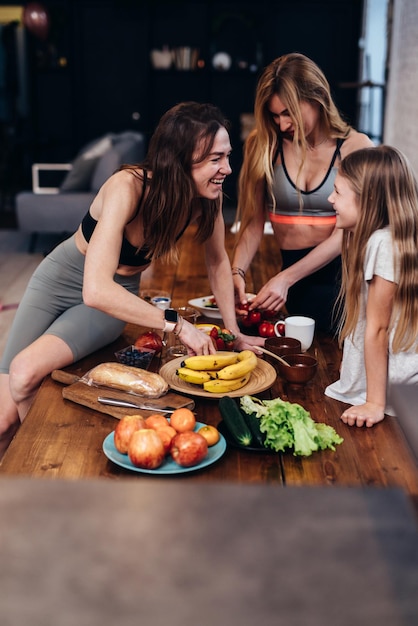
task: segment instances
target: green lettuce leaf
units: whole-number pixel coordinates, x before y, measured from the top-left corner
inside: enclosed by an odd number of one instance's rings
[[[279,398],[271,400],[263,400],[247,395],[240,398],[241,409],[247,413],[254,413],[260,420],[260,429],[265,435],[265,446],[278,452],[293,449],[293,455],[309,456],[315,451],[328,448],[334,450],[336,445],[342,443],[342,439],[331,426],[315,422],[310,415],[300,404],[284,401]]]

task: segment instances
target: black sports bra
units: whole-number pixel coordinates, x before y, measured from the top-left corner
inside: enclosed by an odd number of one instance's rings
[[[128,241],[124,235],[122,243],[119,260],[119,265],[124,265],[138,267],[143,265],[147,265],[151,262],[151,258],[145,258],[149,251],[148,247],[144,246],[139,250]],[[91,215],[89,210],[82,220],[81,226],[83,235],[87,242],[89,242],[92,235],[97,224],[97,222]],[[138,211],[137,211],[132,219],[136,217]]]
[[[143,265],[147,265],[150,263],[150,259],[145,257],[149,251],[148,247],[144,246],[139,250],[129,242],[124,235],[122,242],[119,261],[119,265],[124,265],[138,267]],[[81,230],[86,241],[89,242],[97,224],[97,220],[92,217],[89,209],[81,223]],[[141,197],[134,215],[128,223],[134,220],[140,209],[144,199],[146,183],[144,182]],[[147,180],[147,173],[144,169],[144,181]]]
[[[149,247],[145,245],[139,250],[129,242],[124,235],[122,243],[119,260],[119,264],[128,266],[137,267],[150,264],[152,258],[146,256],[149,252]],[[92,235],[97,224],[97,221],[91,215],[89,210],[85,215],[81,223],[82,234],[88,243]],[[141,197],[138,203],[137,209],[134,215],[128,223],[132,222],[138,214],[144,199],[146,185],[144,183]],[[178,239],[181,237],[188,226],[190,222],[190,217],[177,238]],[[145,182],[147,179],[147,171],[144,169],[144,174]]]

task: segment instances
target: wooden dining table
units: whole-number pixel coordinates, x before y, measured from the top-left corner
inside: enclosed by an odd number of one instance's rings
[[[256,483],[274,484],[279,488],[289,486],[367,486],[401,488],[418,504],[418,473],[416,463],[406,438],[396,418],[387,416],[383,422],[369,429],[346,426],[339,418],[345,405],[324,395],[325,386],[336,379],[339,360],[339,349],[334,339],[318,333],[309,352],[318,359],[318,368],[315,377],[306,385],[290,385],[278,375],[270,388],[257,395],[262,398],[280,398],[303,406],[315,421],[330,424],[345,441],[334,449],[315,452],[310,456],[294,456],[293,452],[249,451],[228,444],[226,451],[217,462],[200,470],[181,474],[183,481],[204,482],[222,481],[247,484]],[[104,440],[115,428],[118,419],[105,412],[109,408],[98,403],[92,408],[65,398],[66,386],[49,376],[44,381],[28,414],[0,464],[0,475],[74,479],[92,478],[123,479],[146,481],[161,478],[123,468],[108,459],[102,448]],[[81,378],[96,363],[115,361],[114,353],[123,346],[130,345],[144,329],[129,325],[120,339],[98,352],[67,368],[67,372]],[[202,423],[218,426],[222,420],[218,398],[190,394],[185,397],[195,401],[196,420]],[[154,358],[152,368],[158,372],[163,359]],[[127,413],[141,413],[146,417],[150,412],[126,409]],[[96,387],[96,396],[106,395],[106,390]]]
[[[217,462],[199,471],[182,474],[182,480],[196,482],[225,481],[244,484],[263,483],[284,486],[354,486],[397,487],[404,490],[418,509],[418,472],[416,462],[404,433],[397,419],[389,416],[372,428],[349,427],[339,419],[345,405],[324,395],[325,387],[338,378],[341,354],[336,338],[316,331],[313,344],[308,352],[318,359],[317,374],[307,385],[293,387],[278,374],[270,387],[258,395],[263,398],[279,398],[301,404],[314,420],[331,425],[344,440],[336,449],[317,452],[308,457],[294,456],[291,450],[280,454],[269,451],[248,451],[228,445],[225,453]],[[149,481],[155,478],[114,465],[105,455],[102,448],[104,440],[115,428],[116,420],[98,405],[93,409],[63,398],[64,385],[46,376],[28,414],[4,456],[0,466],[0,475],[74,479],[97,478]],[[194,240],[195,231],[190,227],[182,240],[178,264],[154,263],[143,275],[141,289],[157,287],[172,294],[172,306],[187,305],[189,299],[207,294],[209,290],[204,259],[196,253]],[[67,372],[82,376],[92,367],[100,362],[115,361],[115,351],[132,344],[144,328],[128,323],[122,336],[115,342],[66,368]],[[276,270],[274,259],[275,245],[272,237],[266,236],[247,276],[247,287],[250,292],[265,282]],[[219,426],[221,419],[217,398],[192,395],[198,422]],[[154,358],[150,368],[157,372],[165,361],[164,352],[162,358]],[[226,230],[226,248],[231,251],[233,246],[233,235]],[[197,321],[215,323],[220,320],[201,318]]]

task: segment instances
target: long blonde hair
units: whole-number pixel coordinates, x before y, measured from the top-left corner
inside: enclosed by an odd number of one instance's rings
[[[341,289],[338,302],[342,316],[339,325],[341,342],[356,329],[360,310],[362,286],[364,282],[364,265],[367,243],[373,232],[386,226],[390,227],[393,243],[395,276],[399,276],[391,317],[390,328],[395,327],[392,348],[394,352],[410,349],[418,335],[418,184],[411,167],[406,158],[400,151],[392,147],[383,145],[378,147],[361,149],[351,153],[342,160],[339,169],[339,175],[346,178],[357,197],[359,218],[354,232],[344,231],[342,253],[343,268]]]
[[[237,219],[241,221],[241,234],[255,214],[257,205],[257,195],[261,192],[275,205],[272,189],[273,179],[273,160],[280,138],[280,131],[269,110],[269,106],[272,96],[277,95],[286,105],[294,125],[294,142],[300,147],[302,159],[299,171],[303,168],[307,148],[307,144],[303,129],[303,120],[300,107],[301,102],[316,103],[319,107],[320,122],[321,127],[328,137],[334,139],[346,136],[351,128],[342,118],[332,98],[328,81],[320,68],[310,58],[298,53],[291,53],[277,58],[265,68],[258,82],[254,106],[255,128],[249,135],[245,143],[243,164],[239,175]]]

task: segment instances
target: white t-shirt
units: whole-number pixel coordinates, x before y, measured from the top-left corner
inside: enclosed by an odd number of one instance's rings
[[[391,232],[389,226],[373,232],[367,244],[364,267],[365,281],[362,288],[361,301],[358,324],[353,335],[345,339],[339,380],[325,388],[326,395],[351,405],[359,405],[366,402],[366,377],[364,357],[364,342],[366,323],[365,313],[369,284],[375,274],[391,282],[397,282],[397,277],[394,276],[394,269]],[[389,340],[388,379],[387,396],[390,397],[390,384],[395,383],[418,384],[418,352],[416,352],[418,341],[407,351],[393,353],[391,346],[395,329],[392,329]],[[393,408],[387,403],[385,413],[389,415],[395,415]]]

